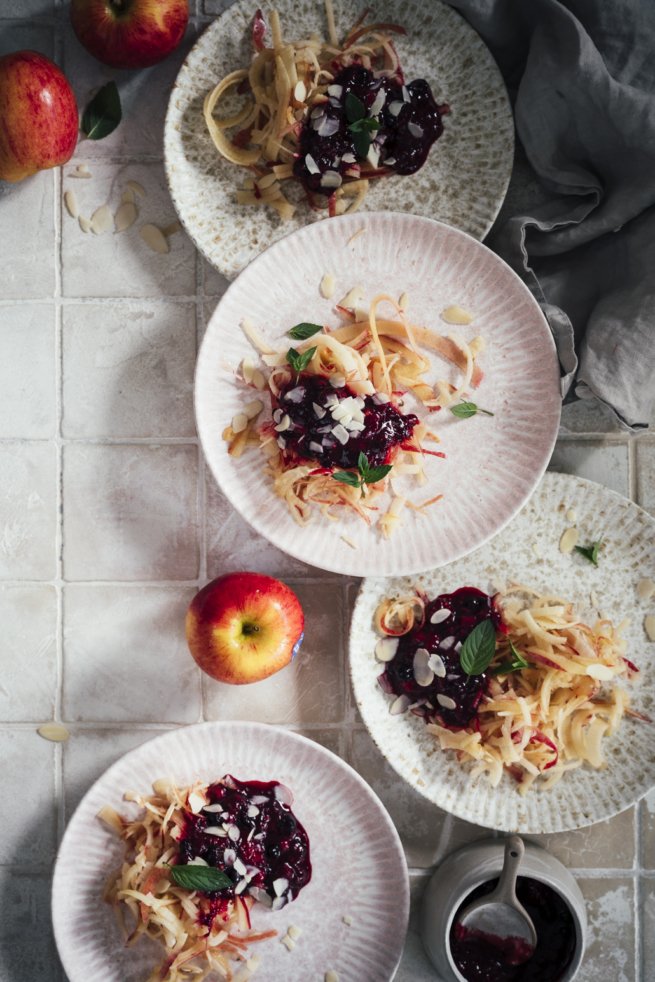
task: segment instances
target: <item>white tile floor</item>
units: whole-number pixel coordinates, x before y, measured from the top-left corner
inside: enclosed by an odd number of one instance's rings
[[[58,840],[80,796],[114,759],[164,729],[202,719],[258,719],[297,729],[346,757],[375,788],[398,826],[412,871],[414,917],[430,867],[452,849],[486,833],[430,806],[401,783],[383,762],[353,710],[346,670],[346,630],[355,584],[301,565],[256,536],[224,501],[206,472],[192,426],[192,386],[197,337],[226,282],[202,261],[183,232],[173,236],[169,255],[150,253],[137,234],[144,221],[165,225],[175,218],[163,175],[160,142],[167,91],[183,53],[144,73],[106,71],[85,54],[71,35],[61,0],[5,0],[0,3],[0,53],[29,46],[63,59],[81,103],[109,77],[118,80],[126,118],[114,135],[102,143],[82,142],[72,164],[0,190],[3,268],[0,292],[0,756],[2,767],[0,869],[0,982],[64,982],[48,928],[50,874]],[[639,807],[591,829],[541,840],[577,873],[589,905],[592,939],[580,980],[653,980],[655,905],[655,794]],[[183,613],[196,588],[215,575],[236,568],[254,568],[286,578],[299,593],[307,616],[307,637],[298,660],[285,672],[246,690],[201,679],[183,640]],[[552,466],[597,480],[655,510],[655,436],[630,440],[604,412],[583,404],[566,408]],[[73,188],[85,216],[106,201],[117,203],[128,179],[143,184],[137,224],[125,234],[84,234],[62,206],[62,191]],[[419,982],[433,979],[412,920],[398,981]],[[64,746],[48,743],[35,733],[39,721],[64,720],[72,735]],[[189,40],[226,2],[199,0]],[[69,176],[78,161],[89,164],[91,180]],[[513,182],[514,198],[521,198],[520,181]]]

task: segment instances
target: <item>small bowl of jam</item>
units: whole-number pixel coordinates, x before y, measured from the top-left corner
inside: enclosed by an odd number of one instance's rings
[[[532,918],[537,934],[537,946],[527,960],[513,958],[512,940],[467,930],[459,922],[459,916],[472,902],[492,892],[497,883],[503,863],[504,841],[500,839],[478,841],[452,854],[438,867],[427,886],[422,905],[420,931],[427,954],[442,978],[448,982],[570,982],[575,978],[583,958],[586,932],[586,912],[582,894],[570,872],[544,849],[527,842],[517,881],[517,896]]]

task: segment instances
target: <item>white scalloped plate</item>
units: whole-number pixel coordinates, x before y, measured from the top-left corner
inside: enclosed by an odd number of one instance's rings
[[[452,111],[445,119],[445,132],[432,149],[425,166],[413,176],[388,178],[373,184],[365,203],[365,209],[421,213],[459,227],[480,239],[488,232],[504,199],[513,163],[514,132],[512,115],[503,80],[487,47],[460,15],[438,0],[376,0],[372,10],[375,20],[402,24],[409,34],[394,38],[408,79],[427,78],[438,102],[447,101]],[[249,65],[251,57],[250,24],[257,5],[256,0],[237,0],[203,33],[183,65],[173,89],[166,118],[164,140],[166,171],[171,195],[181,221],[207,260],[228,277],[233,277],[264,248],[291,231],[324,216],[302,203],[291,220],[283,223],[269,209],[238,206],[235,199],[244,171],[220,157],[207,133],[202,113],[203,96],[227,73]],[[324,36],[324,12],[322,0],[276,0],[284,36],[290,39],[316,31]],[[360,14],[363,6],[354,0],[333,0],[338,32],[345,32]]]
[[[633,804],[655,784],[655,752],[650,724],[624,717],[618,732],[606,743],[607,769],[599,771],[583,766],[571,772],[549,791],[533,790],[521,798],[512,779],[506,776],[495,790],[483,778],[473,781],[451,752],[442,751],[421,720],[411,714],[390,716],[389,699],[375,681],[381,670],[372,653],[377,638],[371,621],[381,598],[420,585],[430,597],[468,585],[490,592],[512,580],[571,599],[581,612],[592,613],[590,593],[594,590],[601,612],[617,623],[627,617],[628,656],[641,669],[640,683],[629,686],[634,708],[652,716],[655,699],[655,644],[648,643],[642,624],[650,605],[637,599],[636,584],[641,577],[655,578],[655,520],[629,500],[597,484],[570,476],[548,473],[526,507],[492,543],[445,568],[413,578],[365,579],[356,602],[350,632],[350,669],[358,708],[376,744],[401,777],[435,804],[468,821],[500,830],[537,834],[579,828],[607,818]],[[578,554],[563,555],[558,546],[563,531],[574,523],[565,516],[568,509],[575,511],[581,545],[603,537],[604,543],[597,569]]]
[[[533,296],[512,270],[487,248],[466,234],[426,218],[382,212],[342,217],[308,226],[277,242],[246,268],[226,292],[209,323],[198,358],[195,387],[197,429],[207,461],[222,491],[253,528],[283,550],[307,563],[345,575],[398,575],[441,566],[473,550],[501,529],[523,505],[543,474],[556,438],[560,412],[559,368],[550,330]],[[274,348],[287,348],[291,342],[284,334],[296,323],[306,321],[338,325],[333,304],[357,283],[363,284],[369,302],[376,293],[409,294],[408,319],[443,333],[455,332],[468,340],[482,334],[488,347],[479,359],[485,376],[472,398],[496,415],[459,420],[447,411],[430,414],[407,398],[405,411],[415,411],[438,430],[446,459],[426,458],[427,484],[406,483],[407,495],[418,504],[442,493],[443,499],[420,516],[406,508],[402,527],[388,540],[353,513],[329,522],[317,512],[307,525],[299,528],[282,500],[275,497],[260,448],[251,448],[238,459],[230,456],[220,434],[253,395],[234,375],[243,357],[254,354],[239,325],[247,317]],[[454,328],[440,320],[440,311],[456,303],[475,314],[471,326]],[[337,286],[332,300],[322,299],[318,287],[325,271],[332,272]],[[428,378],[432,382],[449,375],[449,367],[435,356]]]
[[[95,817],[105,803],[124,813],[139,810],[121,800],[127,789],[147,793],[156,778],[170,778],[183,787],[198,779],[213,781],[230,772],[241,780],[279,780],[294,792],[293,810],[309,834],[313,878],[290,906],[275,914],[255,904],[252,915],[254,929],[277,929],[279,937],[251,946],[250,953],[263,957],[257,978],[264,982],[276,979],[322,979],[329,968],[338,973],[340,982],[379,982],[394,976],[402,952],[409,913],[409,884],[405,859],[396,830],[378,798],[352,768],[325,748],[295,733],[263,724],[239,722],[214,722],[195,725],[164,734],[128,753],[105,773],[86,794],[66,829],[55,868],[52,899],[53,921],[57,946],[70,982],[142,982],[161,958],[162,949],[148,939],[126,950],[112,911],[100,898],[108,877],[121,863],[123,851],[119,840]],[[292,953],[279,943],[291,923],[303,931]],[[341,919],[349,914],[353,924],[348,925]]]

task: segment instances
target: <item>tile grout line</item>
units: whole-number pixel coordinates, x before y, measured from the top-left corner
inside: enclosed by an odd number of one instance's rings
[[[634,958],[636,982],[642,978],[643,955],[642,948],[643,943],[641,909],[642,880],[644,873],[642,866],[641,837],[642,810],[640,800],[634,807],[634,840],[636,873],[633,897],[635,933],[635,943]]]

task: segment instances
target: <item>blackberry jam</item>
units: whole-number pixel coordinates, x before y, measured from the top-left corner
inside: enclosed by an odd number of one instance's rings
[[[225,872],[233,880],[233,886],[207,895],[211,901],[205,918],[208,923],[226,910],[230,900],[241,894],[249,894],[274,909],[279,909],[295,898],[311,877],[310,847],[307,833],[290,808],[290,792],[277,782],[240,781],[227,774],[222,780],[209,786],[207,793],[209,803],[198,815],[187,811],[183,832],[179,842],[179,864],[186,864],[199,857],[210,866]]]
[[[383,688],[398,695],[406,695],[412,703],[422,700],[423,704],[414,710],[428,722],[437,722],[454,729],[464,728],[471,723],[486,687],[487,679],[486,673],[469,677],[460,665],[459,652],[461,645],[474,628],[484,620],[490,620],[498,631],[501,623],[500,614],[494,605],[492,597],[473,587],[464,587],[452,593],[440,595],[425,606],[425,622],[401,637],[395,654],[381,677]],[[419,685],[414,674],[414,656],[421,647],[436,657],[436,668],[433,680],[426,686]]]

